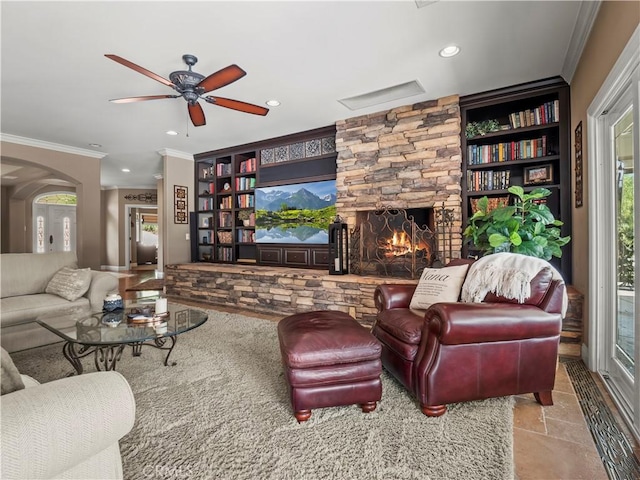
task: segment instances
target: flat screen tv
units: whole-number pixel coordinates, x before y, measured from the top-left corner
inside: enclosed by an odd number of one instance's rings
[[[259,187],[255,189],[255,202],[256,214],[255,237],[256,243],[324,244],[328,244],[328,228],[335,218],[336,214],[336,180],[330,180],[278,186],[274,187]]]

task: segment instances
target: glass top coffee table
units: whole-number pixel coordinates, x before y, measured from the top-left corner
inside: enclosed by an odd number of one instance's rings
[[[64,315],[67,319],[70,315],[75,321],[74,327],[58,329],[55,325],[60,325],[59,316],[42,316],[36,319],[36,322],[64,340],[63,353],[78,374],[82,374],[83,368],[80,359],[94,353],[94,362],[97,370],[115,370],[117,363],[121,358],[124,348],[128,345],[132,346],[132,356],[140,356],[144,345],[168,351],[164,361],[165,366],[169,366],[169,358],[177,342],[177,336],[205,324],[208,318],[206,312],[175,304],[168,303],[168,315],[154,315],[155,298],[150,302],[139,299],[125,302],[125,308],[118,311],[92,314],[72,312]]]

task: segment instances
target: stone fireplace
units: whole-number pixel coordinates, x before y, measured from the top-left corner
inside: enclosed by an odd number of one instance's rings
[[[436,234],[433,227],[433,209],[407,209],[385,208],[377,211],[357,212],[357,226],[351,231],[350,274],[418,279],[423,269],[432,265],[438,257]]]
[[[438,245],[447,245],[447,248],[439,248],[439,261],[445,265],[451,258],[459,257],[462,246],[461,203],[461,161],[459,97],[456,95],[397,108],[388,111],[355,117],[337,122],[336,144],[337,156],[337,213],[354,229],[358,222],[358,215],[364,212],[380,210],[386,207],[400,209],[438,209],[443,207],[451,212],[450,232],[435,231]]]

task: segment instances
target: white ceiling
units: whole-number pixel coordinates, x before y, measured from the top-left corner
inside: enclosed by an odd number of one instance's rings
[[[1,2],[1,133],[104,153],[101,184],[105,187],[156,187],[154,175],[162,172],[159,151],[165,148],[191,154],[247,143],[329,125],[342,119],[454,94],[464,95],[561,74],[571,60],[566,57],[583,2],[523,1],[474,2],[440,1],[419,9],[413,0],[400,1],[176,2]],[[184,98],[122,104],[109,103],[109,99],[131,96],[173,94],[174,90],[104,57],[108,53],[117,54],[167,79],[171,71],[186,69],[181,57],[187,52],[199,58],[194,70],[206,76],[234,62],[247,71],[247,76],[210,94],[262,105],[272,97],[282,102],[264,118],[201,102],[208,125],[196,128],[190,124]],[[414,80],[422,84],[426,93],[355,111],[349,110],[337,100]],[[438,56],[438,50],[452,42],[460,46],[461,54],[448,60]],[[178,130],[179,136],[166,136],[166,130]],[[127,175],[120,170],[125,167],[132,169]]]

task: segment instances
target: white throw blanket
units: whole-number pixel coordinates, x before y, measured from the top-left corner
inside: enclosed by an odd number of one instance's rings
[[[467,303],[481,302],[489,292],[523,303],[531,294],[530,282],[541,270],[547,267],[552,270],[553,279],[562,280],[560,273],[549,263],[545,260],[520,254],[504,252],[489,255],[481,258],[471,265],[462,289],[461,300]],[[565,316],[568,304],[568,296],[565,288],[562,310],[562,318]]]

